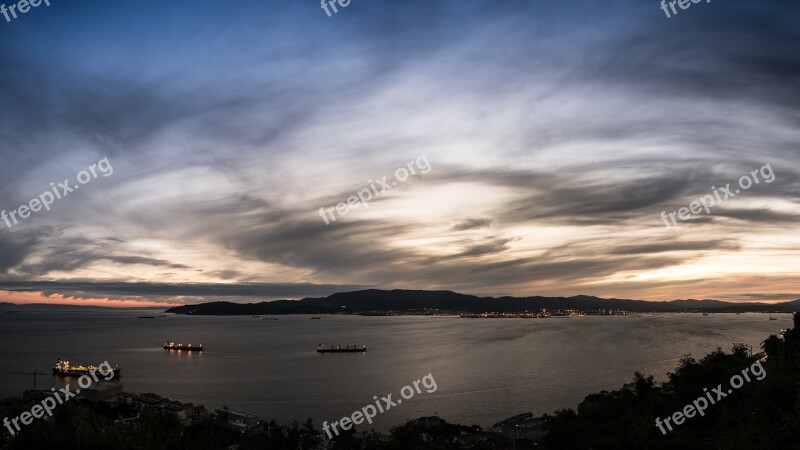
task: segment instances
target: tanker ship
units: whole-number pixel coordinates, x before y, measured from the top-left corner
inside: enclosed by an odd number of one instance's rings
[[[344,348],[340,345],[334,345],[328,346],[321,344],[317,348],[317,353],[349,353],[366,352],[366,345],[359,347],[356,345],[351,346],[347,344]]]
[[[104,373],[101,369],[96,366],[71,365],[69,361],[58,359],[57,363],[52,367],[53,374],[61,377],[76,376],[89,375],[93,373]],[[112,369],[114,377],[118,377],[120,373],[118,366]]]
[[[163,343],[163,348],[166,350],[173,350],[194,351],[203,351],[203,346],[201,345],[186,344],[176,343],[170,341]]]

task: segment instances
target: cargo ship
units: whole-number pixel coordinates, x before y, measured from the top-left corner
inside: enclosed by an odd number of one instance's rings
[[[341,353],[362,352],[366,352],[366,345],[359,347],[356,345],[351,346],[347,345],[344,348],[339,345],[335,345],[327,346],[320,344],[317,348],[317,353]]]
[[[166,350],[173,350],[194,351],[203,351],[203,345],[184,344],[171,342],[165,342],[162,347]]]
[[[96,366],[91,365],[87,366],[79,365],[75,366],[71,365],[69,361],[58,359],[57,363],[52,368],[54,376],[55,375],[63,377],[89,375],[93,373],[104,373]],[[118,366],[112,369],[115,378],[120,375],[120,370]]]

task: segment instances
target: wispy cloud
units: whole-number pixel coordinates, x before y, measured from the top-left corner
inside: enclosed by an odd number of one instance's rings
[[[70,297],[178,302],[187,297],[249,299],[322,295],[361,286],[459,290],[475,294],[548,295],[590,294],[647,299],[708,298],[774,299],[797,293],[798,241],[790,227],[800,217],[800,164],[796,159],[800,110],[797,2],[782,0],[759,5],[733,0],[666,21],[657,6],[626,0],[611,2],[458,2],[364,3],[329,21],[315,4],[195,2],[189,15],[186,6],[146,0],[135,5],[112,1],[96,6],[62,3],[35,18],[0,28],[0,158],[0,208],[11,209],[104,155],[114,163],[115,175],[11,230],[0,230],[0,290]],[[424,152],[435,169],[421,179],[414,178],[366,207],[327,226],[314,213],[319,205],[334,204]],[[769,161],[777,179],[667,232],[659,221],[661,210],[671,211]]]

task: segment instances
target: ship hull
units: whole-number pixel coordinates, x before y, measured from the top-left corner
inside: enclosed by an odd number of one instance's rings
[[[362,348],[358,349],[317,349],[318,354],[319,353],[361,353],[366,352],[366,348]]]
[[[96,369],[92,370],[78,370],[70,369],[66,370],[54,368],[52,370],[54,375],[62,377],[79,377],[85,375],[90,375],[94,372],[99,374],[103,374],[100,370]],[[116,368],[112,370],[115,378],[120,376],[120,369]]]
[[[202,352],[204,348],[200,347],[189,347],[185,346],[181,347],[175,346],[163,346],[164,350],[170,350],[187,351]]]

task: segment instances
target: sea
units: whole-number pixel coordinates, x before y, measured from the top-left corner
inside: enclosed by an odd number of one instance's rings
[[[119,310],[24,310],[0,314],[0,398],[14,397],[33,387],[35,370],[44,373],[36,377],[38,390],[63,386],[64,380],[53,376],[51,368],[59,357],[77,363],[96,365],[106,361],[122,369],[119,380],[126,392],[154,393],[176,400],[204,405],[212,411],[225,406],[283,424],[312,419],[318,429],[323,421],[334,422],[391,394],[395,405],[375,417],[371,426],[381,433],[412,418],[437,415],[452,423],[487,426],[526,411],[537,415],[575,406],[589,394],[622,388],[639,371],[663,382],[685,354],[699,358],[719,347],[729,351],[733,343],[744,343],[758,352],[763,339],[793,325],[790,314],[653,314],[533,319],[477,319],[419,316],[368,317],[332,314],[316,321],[302,315],[274,316],[279,320],[262,320],[248,316],[172,316],[140,320],[139,315],[154,315],[153,311]],[[366,353],[318,354],[317,345],[367,345]],[[204,345],[203,353],[164,351],[161,346],[165,340]],[[427,387],[419,382],[420,392],[402,399],[400,390],[428,376]]]

